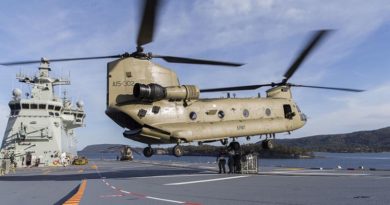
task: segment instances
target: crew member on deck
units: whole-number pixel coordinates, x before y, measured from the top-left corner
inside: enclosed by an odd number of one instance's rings
[[[217,158],[217,161],[219,169],[219,173],[221,174],[223,170],[223,173],[226,173],[226,167],[225,169],[226,161],[225,156],[223,152],[220,152],[220,153]]]

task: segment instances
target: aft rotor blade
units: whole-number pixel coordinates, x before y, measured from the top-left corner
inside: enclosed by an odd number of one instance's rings
[[[141,23],[140,26],[137,39],[137,46],[139,47],[143,45],[147,44],[153,41],[153,37],[155,25],[156,17],[158,15],[159,5],[161,5],[161,1],[159,0],[146,0],[144,6]]]
[[[231,91],[237,91],[250,90],[254,90],[264,86],[272,86],[276,85],[272,83],[270,84],[264,84],[254,85],[240,86],[230,87],[216,88],[206,89],[202,89],[199,91],[203,93],[208,92],[214,92]]]
[[[316,86],[305,85],[289,84],[290,86],[299,87],[312,88],[321,89],[336,90],[340,91],[357,92],[363,92],[366,90],[356,89],[346,88],[332,87]]]
[[[167,56],[157,55],[153,55],[152,58],[160,58],[168,62],[173,63],[195,64],[212,65],[223,66],[227,66],[238,67],[244,65],[243,63],[228,62],[218,61],[208,60],[202,59],[198,59],[181,57]]]
[[[316,32],[315,33],[301,52],[294,62],[289,68],[284,75],[284,79],[283,82],[286,83],[296,71],[307,57],[319,44],[324,37],[329,34],[331,30],[320,30]]]
[[[54,59],[46,60],[49,62],[53,62],[70,61],[87,60],[101,59],[114,58],[121,58],[125,56],[123,55],[114,55],[110,56],[103,56],[91,57],[73,58],[68,58]],[[29,61],[20,61],[12,62],[0,63],[0,65],[7,66],[20,65],[27,64],[31,64],[40,63],[44,60],[31,60]]]

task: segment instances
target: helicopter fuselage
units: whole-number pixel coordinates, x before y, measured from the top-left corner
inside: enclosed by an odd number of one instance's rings
[[[214,141],[234,137],[239,137],[288,132],[298,129],[305,124],[306,118],[292,99],[290,90],[288,86],[280,86],[269,89],[266,97],[242,98],[194,99],[194,90],[186,92],[186,88],[191,86],[180,86],[175,73],[171,70],[146,60],[131,58],[126,58],[108,63],[107,100],[107,107],[106,114],[119,125],[127,129],[123,134],[127,138],[147,144],[161,144],[200,141]],[[144,85],[158,85],[164,89],[165,97],[145,99],[134,93],[134,88],[137,84]],[[158,97],[158,92],[148,91]]]

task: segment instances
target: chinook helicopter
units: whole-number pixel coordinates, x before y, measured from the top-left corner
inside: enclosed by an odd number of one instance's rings
[[[156,18],[161,7],[161,2],[157,0],[146,0],[144,6],[142,18],[138,34],[136,51],[132,53],[125,53],[120,55],[74,58],[52,59],[51,62],[63,61],[86,60],[113,58],[118,58],[107,64],[107,107],[105,112],[112,120],[125,129],[123,135],[127,138],[149,145],[142,151],[147,158],[155,154],[151,146],[155,144],[176,144],[173,148],[173,155],[178,157],[183,155],[182,143],[196,142],[201,143],[220,141],[223,145],[227,145],[231,141],[229,145],[233,150],[240,150],[240,144],[235,140],[240,137],[249,137],[257,135],[266,135],[266,139],[262,141],[263,148],[268,149],[273,147],[272,139],[275,138],[275,133],[291,132],[304,126],[307,120],[306,116],[292,99],[291,87],[300,87],[326,89],[354,92],[360,92],[364,90],[344,88],[316,86],[293,84],[288,82],[306,58],[329,32],[329,30],[321,30],[316,32],[292,64],[284,74],[281,82],[253,85],[206,89],[200,89],[194,85],[180,85],[176,73],[170,69],[152,62],[153,58],[160,58],[170,63],[177,63],[224,66],[241,66],[241,63],[226,62],[160,55],[144,52],[143,46],[153,41]],[[250,90],[254,90],[262,87],[272,87],[266,91],[266,97],[204,99],[200,97],[200,93]],[[20,61],[22,62],[1,63],[1,65],[13,65],[37,63],[41,61]]]

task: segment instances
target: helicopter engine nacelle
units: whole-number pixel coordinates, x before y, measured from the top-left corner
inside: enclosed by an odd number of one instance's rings
[[[196,86],[192,85],[172,86],[168,87],[164,87],[158,84],[154,84],[154,83],[146,85],[144,84],[137,83],[134,85],[133,92],[134,96],[139,99],[154,101],[157,101],[165,99],[172,100],[190,100],[199,99],[200,92],[198,88]]]

